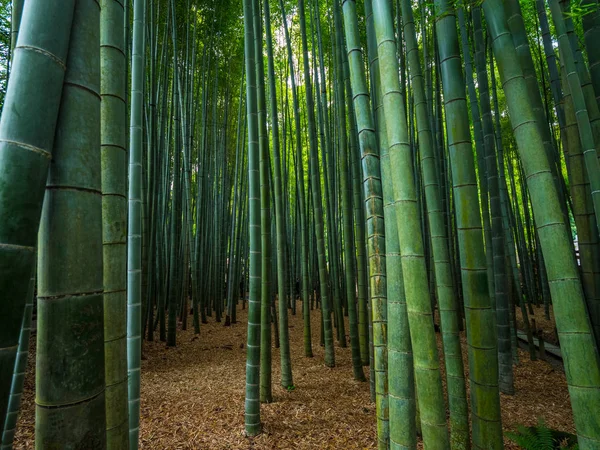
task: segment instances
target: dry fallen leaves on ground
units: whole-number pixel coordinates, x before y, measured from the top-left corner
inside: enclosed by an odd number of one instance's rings
[[[262,405],[263,433],[252,439],[244,436],[244,405],[246,338],[246,312],[240,309],[237,323],[228,328],[210,318],[209,323],[201,325],[201,335],[195,336],[192,328],[178,333],[177,348],[167,348],[163,342],[144,343],[144,359],[142,363],[141,448],[149,450],[174,449],[367,449],[376,447],[375,405],[370,401],[369,384],[353,381],[350,348],[336,347],[336,368],[325,368],[323,350],[319,343],[319,310],[312,311],[313,358],[303,357],[303,330],[301,306],[298,302],[298,315],[290,317],[290,339],[295,390],[289,391],[280,386],[279,349],[273,348],[273,403]],[[520,364],[515,367],[515,396],[501,395],[503,425],[506,430],[515,429],[517,424],[535,425],[539,417],[543,417],[549,427],[572,432],[574,428],[564,374],[543,361],[530,362],[525,352],[519,350]],[[32,343],[21,414],[15,445],[15,449],[32,449],[34,441],[34,380],[35,344]],[[506,439],[505,447],[511,449],[519,448]],[[463,336],[463,354],[466,362],[466,344]]]

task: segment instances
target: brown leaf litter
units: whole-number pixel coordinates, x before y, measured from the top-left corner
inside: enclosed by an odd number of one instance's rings
[[[210,324],[202,324],[200,336],[195,336],[192,328],[178,333],[177,348],[168,348],[161,342],[145,343],[142,365],[141,439],[140,448],[156,450],[213,449],[365,449],[376,448],[375,404],[370,401],[369,384],[353,381],[350,348],[336,347],[336,368],[327,368],[324,364],[324,350],[319,344],[319,310],[312,311],[313,358],[303,357],[303,327],[300,302],[297,316],[289,316],[291,353],[295,390],[289,391],[280,386],[279,349],[273,349],[273,403],[261,405],[263,432],[253,439],[244,436],[244,403],[247,313],[240,309],[237,323],[228,328],[210,318]],[[526,352],[519,350],[520,364],[515,367],[515,396],[501,395],[503,425],[506,430],[514,430],[517,424],[535,425],[539,417],[543,417],[548,427],[574,432],[572,416],[564,374],[543,361],[529,362]],[[32,343],[21,414],[14,449],[32,449],[34,442],[34,343]],[[506,438],[505,449],[519,448]],[[463,337],[463,352],[466,361],[466,344]]]

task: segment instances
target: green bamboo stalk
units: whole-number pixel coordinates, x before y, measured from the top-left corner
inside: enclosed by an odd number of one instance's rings
[[[582,0],[580,5],[584,10],[582,18],[582,23],[584,34],[585,49],[587,54],[592,84],[596,95],[596,101],[600,108],[600,49],[597,42],[600,38],[600,12],[597,0]]]
[[[394,197],[392,182],[391,166],[387,141],[385,120],[378,120],[378,133],[380,138],[382,183],[383,187],[386,242],[386,264],[387,276],[397,282],[387,284],[387,314],[390,325],[387,342],[388,372],[395,375],[389,377],[389,419],[390,425],[389,436],[390,448],[416,448],[417,429],[416,420],[416,409],[414,391],[414,376],[413,359],[408,320],[406,300],[404,293],[404,286],[397,226],[396,204]],[[377,95],[377,116],[383,115],[383,105],[381,101],[381,95]]]
[[[284,251],[286,233],[283,209],[283,193],[280,156],[279,131],[279,125],[275,81],[275,75],[271,23],[269,2],[265,1],[264,6],[269,82],[270,104],[270,111],[273,141],[273,181],[275,197],[277,259],[277,286],[279,309],[279,333],[281,372],[281,385],[285,388],[293,387],[289,341],[288,317],[286,295],[286,263]]]
[[[439,306],[446,370],[446,376],[450,413],[451,447],[458,449],[469,448],[469,431],[467,402],[458,324],[459,320],[458,310],[459,306],[455,293],[449,254],[448,240],[441,202],[440,190],[429,117],[425,95],[424,81],[419,58],[415,26],[411,4],[408,0],[401,0],[401,5],[404,29],[404,38],[415,100],[418,139],[425,190],[427,211],[430,229],[434,264],[436,289]]]
[[[483,6],[492,39],[492,44],[507,101],[508,108],[527,179],[527,184],[536,220],[536,226],[545,261],[553,302],[557,328],[565,365],[567,378],[580,449],[597,448],[600,444],[600,426],[590,412],[600,409],[600,364],[586,310],[585,302],[574,259],[572,255],[572,243],[563,220],[557,191],[547,159],[542,156],[544,144],[535,123],[535,117],[527,95],[527,87],[520,67],[516,64],[517,54],[509,32],[502,2],[498,0],[485,0]]]
[[[496,84],[495,67],[493,57],[490,57],[490,69],[494,106],[495,130],[498,166],[500,188],[502,215],[502,222],[508,258],[512,273],[512,282],[515,290],[522,315],[524,330],[527,336],[530,359],[535,361],[536,357],[536,352],[527,312],[519,274],[515,250],[515,242],[509,218],[509,213],[510,201],[506,182],[505,167],[500,118],[500,114]],[[514,328],[515,341],[513,343],[513,360],[518,362],[518,356],[516,338],[516,322]]]
[[[563,106],[562,93],[559,74],[556,61],[556,54],[552,42],[544,0],[536,0],[536,9],[541,30],[543,46],[551,82],[551,89],[554,101],[554,105],[560,128],[564,128],[565,120]]]
[[[12,450],[16,431],[17,423],[21,402],[27,367],[32,320],[33,304],[33,300],[36,278],[32,276],[30,282],[19,339],[19,344],[11,386],[11,390],[6,419],[3,425],[2,438],[0,442],[0,450]]]
[[[348,163],[347,146],[345,96],[342,81],[338,80],[336,85],[339,105],[338,122],[340,131],[339,152],[340,186],[342,201],[343,226],[345,265],[345,278],[347,302],[347,308],[349,319],[351,348],[354,377],[357,381],[366,381],[362,368],[362,364],[359,346],[356,301],[355,262],[354,263],[355,253],[353,235],[353,219],[350,193],[351,189],[348,178]],[[340,15],[340,7],[339,0],[335,0],[333,7],[337,41],[336,52],[336,60],[341,79],[343,71],[342,47],[343,43],[343,26]],[[340,322],[344,322],[342,317]]]
[[[577,122],[580,143],[586,169],[587,178],[591,191],[592,202],[598,230],[600,231],[600,164],[598,160],[598,150],[600,150],[600,141],[595,142],[582,86],[577,71],[574,58],[567,34],[567,31],[559,3],[555,0],[549,0],[552,15],[558,39],[561,59],[566,71],[566,79]],[[600,340],[600,298],[596,295],[586,295],[588,311],[597,347]]]
[[[100,144],[101,140],[100,63],[100,5],[94,0],[76,2],[67,65],[54,146],[52,165],[47,179],[46,192],[39,235],[38,286],[38,313],[36,363],[36,411],[35,448],[106,448],[104,330],[103,321],[102,201]]]
[[[364,200],[362,195],[360,181],[362,177],[361,173],[358,135],[350,75],[349,63],[347,53],[343,51],[344,63],[344,73],[346,85],[346,102],[348,106],[348,117],[350,124],[350,152],[349,157],[351,162],[353,199],[355,231],[355,243],[357,278],[357,298],[358,332],[361,360],[363,366],[369,366],[369,334],[368,329],[370,321],[367,300],[367,270],[365,232]]]
[[[173,136],[173,184],[171,200],[169,241],[170,239],[168,304],[167,331],[167,346],[176,347],[177,317],[178,306],[181,298],[179,291],[181,279],[179,275],[181,267],[179,254],[181,238],[182,216],[181,205],[182,201],[181,174],[181,158],[182,154],[181,141],[181,126],[180,90],[178,88],[179,71],[177,37],[176,7],[175,0],[170,0],[171,14],[171,34],[173,49],[172,106],[174,110]],[[144,280],[142,278],[142,299],[143,295]],[[144,252],[142,248],[142,262],[144,259]],[[142,227],[145,219],[142,217]],[[142,205],[142,215],[144,210]]]
[[[573,214],[577,231],[582,286],[588,307],[588,315],[590,311],[589,306],[598,296],[598,290],[595,270],[598,245],[595,214],[591,197],[591,191],[586,172],[585,165],[573,102],[568,84],[565,84],[563,108],[565,124],[561,132],[565,147],[565,155],[568,162],[567,166],[569,178],[569,184],[573,206]],[[566,79],[566,71],[563,64],[562,71]]]
[[[236,127],[236,146],[233,193],[232,214],[230,232],[231,240],[228,253],[229,257],[229,263],[227,277],[227,313],[225,326],[229,326],[235,318],[236,304],[235,292],[238,288],[235,282],[237,270],[240,264],[239,252],[237,251],[236,242],[238,235],[238,231],[240,220],[240,213],[238,200],[240,197],[239,181],[240,177],[239,173],[242,165],[241,161],[242,157],[241,153],[240,136],[242,125],[243,110],[246,106],[243,102],[243,94],[245,75],[245,65],[242,70],[239,98],[238,119]],[[196,314],[197,302],[194,302],[194,314]],[[196,217],[197,227],[199,224],[199,217]],[[200,237],[197,231],[196,240]]]
[[[419,403],[424,444],[429,448],[449,448],[449,441],[445,413],[445,407],[438,356],[423,248],[423,238],[421,231],[411,153],[403,96],[403,91],[398,78],[399,69],[396,54],[396,44],[393,34],[393,21],[390,1],[384,0],[374,0],[373,5],[373,13],[379,53],[381,86],[390,157],[392,181],[396,206],[397,224],[409,326],[414,359],[415,381]]]
[[[11,41],[10,46],[11,54],[14,53],[15,48],[16,48],[20,25],[23,13],[24,3],[25,0],[13,0],[11,6]]]
[[[483,221],[483,231],[484,235],[488,290],[492,308],[495,308],[495,295],[493,261],[493,254],[491,250],[493,246],[489,210],[488,206],[489,202],[488,181],[486,172],[485,157],[484,135],[479,105],[477,98],[477,92],[475,87],[473,74],[475,73],[469,47],[469,40],[466,28],[463,7],[457,8],[465,70],[465,76],[468,89],[470,108],[474,134],[475,148],[477,159],[477,168],[480,175],[478,178],[480,193],[481,214]]]
[[[283,20],[290,75],[294,114],[296,157],[294,161],[297,172],[296,177],[298,206],[299,208],[299,221],[301,248],[299,253],[301,270],[302,284],[303,314],[303,324],[304,352],[306,357],[313,357],[310,321],[309,286],[309,267],[308,263],[310,251],[308,237],[309,228],[306,213],[307,209],[305,204],[306,202],[304,180],[304,165],[301,138],[300,109],[296,84],[294,65],[291,44],[291,42],[283,0],[279,0]]]
[[[316,91],[320,91],[321,95],[317,97],[317,109],[319,121],[319,128],[323,129],[322,136],[323,185],[325,194],[323,199],[324,203],[327,234],[327,251],[330,270],[330,283],[335,327],[338,341],[341,347],[346,347],[345,330],[345,325],[343,317],[339,275],[338,232],[335,214],[339,209],[337,205],[336,185],[334,171],[335,161],[334,144],[337,135],[341,139],[342,131],[332,126],[334,122],[330,119],[327,96],[327,84],[325,74],[321,33],[320,12],[315,18],[313,29],[313,36],[315,30],[318,37],[319,65],[321,80],[317,76],[315,63],[315,75],[314,80]],[[335,111],[337,104],[335,96],[339,96],[338,87],[344,88],[338,76],[339,72],[337,63],[335,59],[337,44],[337,33],[334,37],[332,29],[331,54],[333,59],[330,63],[333,74],[328,80],[334,85],[335,93],[331,96]],[[315,0],[315,9],[319,7],[318,0]],[[342,125],[338,123],[338,128]],[[331,19],[329,23],[331,28]]]
[[[126,99],[125,58],[123,38],[120,27],[124,19],[123,5],[118,0],[102,0],[101,5],[101,113],[101,139],[104,275],[104,321],[106,400],[106,418],[107,448],[116,449],[128,449],[127,368],[127,346],[126,338],[127,296],[126,292],[127,280],[127,192],[126,139]]]
[[[467,332],[471,405],[472,441],[473,448],[498,449],[503,448],[498,381],[497,341],[494,323],[494,314],[488,288],[486,256],[484,251],[482,225],[477,188],[477,181],[471,141],[464,79],[462,75],[462,63],[460,55],[454,7],[447,0],[436,0],[436,31],[444,95],[445,111],[452,179],[456,226]]]
[[[271,300],[270,296],[271,272],[271,223],[269,185],[270,172],[269,167],[269,147],[268,136],[266,128],[267,123],[263,47],[263,37],[261,8],[258,0],[253,0],[255,66],[257,87],[258,145],[259,143],[260,161],[259,173],[260,181],[260,201],[261,241],[261,326],[260,379],[260,401],[269,404],[272,400],[272,378],[271,369],[272,363],[271,346]]]
[[[514,381],[513,377],[508,304],[504,244],[498,175],[496,158],[494,132],[491,114],[491,107],[486,60],[486,47],[483,41],[483,28],[481,22],[481,8],[477,6],[472,11],[475,47],[475,57],[480,106],[482,118],[487,181],[490,200],[492,247],[485,250],[493,255],[494,293],[498,342],[499,385],[501,392],[510,395],[514,394]]]
[[[418,417],[415,393],[413,357],[403,279],[401,255],[397,223],[397,200],[394,195],[387,133],[380,79],[380,65],[371,6],[367,5],[369,9],[367,27],[368,50],[373,88],[373,98],[380,150],[386,238],[386,273],[390,281],[387,285],[387,310],[388,330],[387,349],[389,412],[389,436],[390,448],[416,448],[417,424]]]
[[[378,435],[378,448],[389,448],[389,409],[387,367],[388,358],[387,343],[387,294],[386,247],[383,192],[381,181],[380,153],[377,146],[374,122],[364,68],[356,8],[356,2],[352,0],[344,0],[342,4],[351,82],[353,94],[363,173],[362,184],[364,196],[367,237],[367,253],[369,264],[369,276],[371,320],[370,352],[373,356],[371,378],[371,398],[375,397]],[[365,4],[365,13],[368,25],[371,29],[370,35],[374,38],[371,1],[367,0]]]
[[[148,125],[148,158],[152,160],[148,172],[148,198],[147,203],[150,209],[149,232],[149,252],[147,267],[148,273],[147,275],[150,279],[148,293],[146,300],[147,304],[147,310],[146,314],[147,320],[143,317],[143,335],[147,335],[148,341],[154,341],[154,331],[153,326],[155,290],[156,286],[154,262],[156,243],[156,221],[157,215],[152,213],[156,210],[158,197],[156,194],[157,168],[158,165],[156,160],[159,152],[154,150],[157,145],[157,73],[156,69],[157,49],[157,27],[150,26],[149,35],[149,50],[150,54],[149,71],[149,78],[148,106],[150,118]],[[150,23],[155,24],[154,2],[150,2],[149,8],[150,12]],[[125,15],[123,11],[122,19],[123,23]],[[123,35],[121,42],[125,39]]]
[[[560,8],[563,13],[563,17],[568,38],[573,54],[577,72],[581,85],[592,131],[596,145],[600,142],[600,109],[598,104],[595,100],[595,94],[587,64],[584,60],[582,52],[579,43],[579,37],[575,31],[575,26],[573,20],[573,14],[570,8],[570,2],[565,0],[560,0]]]
[[[307,107],[309,143],[311,164],[311,176],[313,204],[313,209],[315,217],[315,229],[317,240],[317,247],[319,274],[319,280],[321,289],[321,305],[324,325],[325,351],[325,364],[329,367],[335,367],[335,359],[333,343],[333,334],[331,320],[331,308],[328,289],[329,281],[325,251],[325,243],[320,171],[317,150],[317,144],[314,111],[314,102],[309,63],[304,0],[298,0],[298,9],[302,42],[304,71],[304,78]]]
[[[246,435],[253,436],[259,434],[261,430],[259,389],[260,369],[261,304],[260,300],[261,248],[260,238],[261,228],[260,218],[259,177],[259,160],[257,110],[257,94],[254,37],[253,6],[252,0],[244,0],[245,56],[247,101],[248,141],[248,167],[249,183],[248,187],[249,235],[250,248],[249,263],[249,299],[246,377],[245,424]]]
[[[505,5],[508,25],[513,38],[514,43],[525,80],[528,86],[528,94],[530,98],[533,110],[544,144],[544,149],[551,166],[552,173],[558,188],[559,197],[565,220],[568,224],[567,216],[568,218],[567,205],[565,199],[565,193],[562,189],[564,184],[561,178],[560,165],[557,152],[553,145],[548,122],[545,117],[543,105],[535,69],[523,18],[521,12],[520,4],[518,0],[508,0]]]
[[[35,249],[46,180],[51,158],[53,142],[63,86],[73,13],[74,1],[59,4],[30,0],[23,11],[21,31],[13,56],[12,73],[8,83],[3,112],[0,122],[0,176],[0,210],[4,213],[0,225],[0,290],[3,294],[0,333],[0,423],[4,425],[9,398],[28,286],[35,263]]]
[[[144,59],[145,41],[144,36],[146,0],[134,0],[132,56],[131,65],[131,98],[129,160],[128,223],[127,306],[127,357],[128,379],[129,421],[129,450],[134,450],[138,449],[140,416],[140,384],[142,311],[141,310],[141,236],[142,232],[141,221],[141,206],[142,160],[143,108]]]

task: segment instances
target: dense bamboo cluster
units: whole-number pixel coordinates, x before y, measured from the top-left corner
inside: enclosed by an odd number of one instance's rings
[[[350,345],[353,379],[364,383],[376,405],[378,449],[414,449],[420,439],[427,449],[504,449],[500,394],[515,395],[514,365],[518,364],[518,333],[523,332],[531,360],[537,358],[535,322],[529,320],[534,305],[554,314],[580,449],[600,449],[600,44],[600,7],[597,0],[476,1],[356,0],[12,0],[10,62],[0,126],[0,414],[3,450],[12,448],[25,374],[33,314],[36,319],[36,448],[137,449],[140,438],[141,359],[145,340],[177,346],[178,330],[190,328],[203,339],[202,328],[209,320],[236,326],[240,309],[247,309],[245,431],[249,437],[261,433],[261,403],[273,402],[272,346],[280,348],[280,386],[295,390],[292,356],[312,358],[315,346],[324,346],[323,365],[336,367],[336,351]],[[288,314],[303,316],[303,355],[291,355]],[[320,342],[312,342],[313,329],[320,329]]]

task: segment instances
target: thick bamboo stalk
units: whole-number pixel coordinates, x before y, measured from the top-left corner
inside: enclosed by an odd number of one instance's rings
[[[100,4],[93,0],[83,0],[76,3],[64,86],[54,144],[53,159],[46,186],[46,195],[39,234],[38,291],[38,315],[36,361],[36,448],[43,449],[55,446],[65,448],[104,448],[106,444],[103,278],[101,164],[100,29]]]
[[[248,133],[249,217],[249,239],[250,243],[249,266],[249,300],[246,375],[245,426],[246,435],[253,436],[259,434],[261,430],[259,389],[260,369],[260,345],[261,325],[260,318],[261,304],[260,300],[261,288],[260,282],[261,266],[261,248],[260,239],[261,227],[260,220],[258,127],[257,118],[257,97],[255,59],[253,9],[252,0],[244,0],[245,55],[246,75]]]
[[[464,300],[468,350],[471,405],[472,443],[475,448],[496,449],[503,448],[498,381],[497,342],[495,327],[489,325],[495,323],[487,278],[487,267],[483,241],[482,223],[477,190],[477,183],[468,118],[467,102],[457,32],[455,10],[447,0],[436,0],[437,42],[441,64],[441,70],[452,177],[454,205]]]
[[[131,74],[131,98],[129,157],[128,227],[128,235],[127,322],[128,393],[129,405],[129,450],[134,450],[138,449],[140,414],[140,376],[142,336],[141,277],[141,236],[142,232],[141,215],[142,151],[142,135],[144,67],[145,40],[144,36],[146,0],[134,0],[133,32]]]
[[[396,206],[397,223],[408,318],[414,360],[415,382],[418,399],[424,443],[429,448],[448,448],[449,442],[437,346],[435,336],[424,254],[423,239],[418,208],[416,186],[413,170],[406,112],[404,108],[403,91],[398,78],[398,65],[396,57],[396,45],[393,35],[392,11],[390,2],[386,0],[374,0],[373,5],[373,14],[379,54],[381,87],[390,157],[392,182]]]
[[[8,83],[3,112],[0,122],[0,175],[0,211],[4,212],[0,225],[0,289],[3,293],[0,333],[0,424],[4,424],[6,414],[28,286],[35,263],[35,250],[46,181],[53,149],[53,142],[63,87],[74,6],[73,0],[61,4],[30,0],[23,11],[21,31],[13,56],[12,75]]]
[[[415,100],[418,139],[426,201],[428,222],[430,227],[436,289],[440,315],[443,341],[450,416],[451,446],[456,449],[469,448],[469,431],[467,402],[458,324],[459,320],[458,310],[459,306],[455,293],[450,262],[448,239],[444,222],[436,162],[425,93],[424,79],[420,63],[412,8],[408,0],[401,0],[401,5],[404,29],[404,38]]]
[[[373,116],[363,63],[363,54],[360,46],[356,8],[356,1],[344,0],[342,4],[344,15],[344,21],[351,82],[353,92],[363,176],[363,189],[365,205],[367,237],[367,255],[369,263],[369,281],[371,305],[370,349],[373,356],[371,363],[372,372],[371,395],[376,403],[378,438],[378,448],[389,448],[389,407],[387,369],[388,356],[387,341],[387,289],[386,252],[383,188],[381,181],[380,153],[378,149]],[[367,0],[365,4],[365,15],[373,38],[372,25],[372,11],[371,2]]]
[[[585,301],[575,262],[572,256],[572,243],[563,220],[561,207],[548,160],[544,157],[542,137],[536,127],[535,117],[527,95],[527,87],[520,66],[514,63],[518,58],[509,32],[502,2],[498,0],[485,0],[483,4],[485,17],[488,22],[493,48],[506,97],[510,116],[527,180],[527,184],[536,220],[537,231],[544,256],[553,302],[557,328],[565,363],[567,378],[580,449],[597,448],[600,444],[600,428],[598,422],[590,412],[600,409],[600,362],[586,311]]]
[[[106,390],[106,415],[107,449],[128,449],[127,365],[127,326],[127,183],[126,146],[126,86],[125,71],[126,59],[124,51],[123,34],[119,31],[124,18],[124,11],[121,2],[114,0],[102,0],[101,5],[101,117],[103,233],[104,287],[104,323]]]

